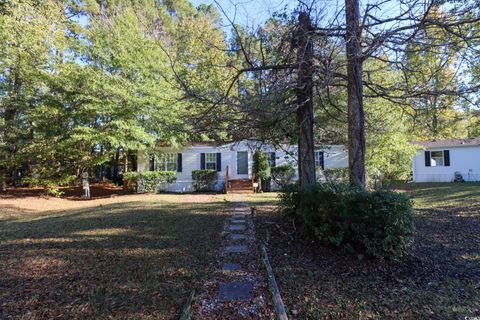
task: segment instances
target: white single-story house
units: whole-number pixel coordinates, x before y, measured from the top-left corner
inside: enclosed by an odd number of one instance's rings
[[[450,182],[454,181],[456,173],[461,175],[464,181],[480,181],[480,138],[473,138],[469,139],[453,139],[423,142],[413,142],[420,147],[413,159],[413,182]]]
[[[269,161],[271,167],[279,166],[283,164],[290,163],[297,170],[296,146],[286,145],[277,146],[267,145],[254,140],[243,140],[245,141],[220,144],[206,142],[196,143],[180,149],[170,148],[160,148],[162,156],[151,157],[144,151],[139,151],[137,157],[137,171],[152,171],[156,170],[176,172],[176,182],[161,186],[162,190],[169,192],[189,192],[194,191],[192,176],[192,171],[202,169],[214,169],[218,171],[218,179],[214,189],[220,191],[225,189],[228,183],[229,189],[235,189],[235,186],[252,189],[252,175],[253,155],[256,150],[261,150],[267,153]],[[347,150],[341,145],[325,145],[318,147],[315,151],[315,161],[317,166],[323,169],[348,167],[348,157]],[[272,189],[277,188],[273,184]]]

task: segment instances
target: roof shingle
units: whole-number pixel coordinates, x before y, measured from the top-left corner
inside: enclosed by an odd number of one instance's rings
[[[447,139],[443,140],[427,141],[416,141],[412,142],[413,144],[420,145],[427,148],[445,147],[460,146],[473,146],[480,145],[480,137],[475,137],[477,138],[457,139]]]

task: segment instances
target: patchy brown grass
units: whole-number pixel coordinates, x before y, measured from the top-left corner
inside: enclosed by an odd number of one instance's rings
[[[480,316],[480,184],[434,184],[414,185],[396,186],[414,197],[416,205],[416,238],[410,255],[399,261],[378,261],[351,254],[346,254],[325,246],[305,234],[292,218],[275,211],[273,197],[264,198],[260,195],[253,201],[260,204],[257,225],[258,236],[267,242],[274,270],[288,311],[293,319],[461,319]]]
[[[38,197],[0,198],[0,319],[81,319],[98,318],[121,319],[171,319],[177,317],[191,290],[212,273],[219,244],[224,211],[228,203],[213,195],[129,195],[112,198],[81,201]]]

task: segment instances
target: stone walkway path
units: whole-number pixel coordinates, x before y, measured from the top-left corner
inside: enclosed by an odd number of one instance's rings
[[[257,243],[255,239],[254,221],[250,215],[250,209],[246,203],[240,201],[240,195],[236,195],[234,210],[230,211],[224,225],[222,236],[222,247],[219,251],[218,270],[211,279],[207,280],[202,289],[198,294],[192,307],[192,319],[276,319],[270,299],[267,281],[260,259]]]

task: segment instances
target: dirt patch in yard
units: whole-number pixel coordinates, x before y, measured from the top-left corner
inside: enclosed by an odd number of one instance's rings
[[[122,186],[118,186],[114,184],[110,183],[94,183],[90,184],[91,198],[94,199],[103,198],[127,194],[129,192],[125,192]],[[41,187],[34,188],[20,187],[18,188],[9,188],[6,193],[0,193],[0,199],[11,198],[39,197],[43,197],[47,198],[45,188],[39,188]],[[59,187],[59,190],[63,192],[62,196],[59,198],[74,200],[82,200],[82,195],[84,195],[84,192],[81,186],[77,186],[73,187]]]
[[[21,196],[15,196],[11,193],[6,196],[0,196],[0,220],[5,218],[11,214],[18,214],[22,215],[28,213],[38,213],[36,214],[58,212],[67,210],[88,208],[97,207],[119,203],[140,202],[159,202],[182,203],[200,203],[217,201],[218,195],[209,194],[125,194],[106,197],[100,197],[84,200],[43,196],[41,192],[37,191],[37,195],[33,190],[30,196],[29,193],[21,193]]]

